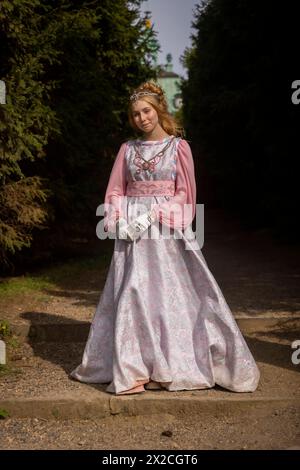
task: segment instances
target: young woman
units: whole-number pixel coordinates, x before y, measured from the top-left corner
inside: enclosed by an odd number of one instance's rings
[[[216,384],[234,392],[252,392],[257,388],[260,374],[256,364],[225,300],[199,249],[186,233],[195,215],[196,191],[193,159],[189,143],[177,135],[175,119],[168,113],[167,105],[162,88],[151,82],[146,82],[136,89],[129,101],[129,120],[132,127],[141,134],[141,138],[123,143],[113,166],[105,197],[105,230],[116,234],[114,251],[105,285],[91,327],[82,362],[70,375],[77,380],[89,383],[107,383],[106,391],[117,394],[141,393],[148,389],[165,389],[171,391],[211,388]]]

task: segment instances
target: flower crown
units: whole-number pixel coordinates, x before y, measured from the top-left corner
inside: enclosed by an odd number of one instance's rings
[[[142,96],[149,95],[158,96],[158,93],[151,92],[147,91],[143,91],[139,92],[136,93],[135,91],[130,97],[130,100],[133,101],[135,101],[139,99],[141,95]]]

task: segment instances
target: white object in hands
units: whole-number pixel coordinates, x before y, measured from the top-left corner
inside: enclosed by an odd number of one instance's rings
[[[6,346],[4,342],[5,341],[0,340],[0,364],[5,365],[6,363]]]
[[[151,210],[139,216],[130,224],[128,226],[126,230],[129,237],[132,241],[133,241],[140,237],[143,232],[155,221],[155,216],[154,214]]]
[[[119,218],[116,225],[117,238],[128,241],[132,241],[130,237],[128,237],[127,229],[128,227],[127,221],[123,218]]]

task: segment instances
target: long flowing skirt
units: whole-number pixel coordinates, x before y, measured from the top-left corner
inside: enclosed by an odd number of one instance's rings
[[[180,239],[140,239],[133,243],[116,239],[113,253],[105,285],[92,322],[88,339],[81,364],[70,375],[81,382],[109,384],[105,391],[118,394],[150,380],[160,382],[168,391],[211,388],[216,384],[235,392],[251,392],[257,388],[260,372],[217,283],[209,269],[200,249],[185,249],[189,242],[184,236]]]

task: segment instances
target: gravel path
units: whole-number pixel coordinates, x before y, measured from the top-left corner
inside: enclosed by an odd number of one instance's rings
[[[80,363],[84,346],[82,343],[43,343],[22,344],[17,350],[13,349],[10,353],[11,358],[10,365],[17,373],[6,374],[0,378],[0,399],[16,397],[34,397],[47,396],[47,394],[80,390],[84,390],[92,386],[74,381],[69,379],[68,375],[73,368]],[[281,332],[271,334],[250,335],[245,338],[261,370],[261,380],[255,395],[257,397],[291,397],[299,396],[300,403],[300,367],[291,363],[291,343],[295,338],[292,332],[289,338],[285,332],[283,338]],[[193,394],[198,393],[200,397],[207,396],[218,397],[230,393],[221,389],[217,390],[210,390],[194,391]],[[104,391],[105,385],[93,386]],[[186,395],[192,392],[172,392]],[[168,392],[153,392],[156,393],[168,394]]]
[[[124,417],[116,416],[99,420],[69,420],[65,421],[33,419],[10,419],[0,422],[0,449],[173,449],[285,449],[299,445],[300,441],[299,416],[299,411],[292,407],[288,407],[263,416],[258,416],[255,412],[239,413],[230,416],[206,415],[199,417],[183,415],[179,417],[161,414],[144,417]]]

